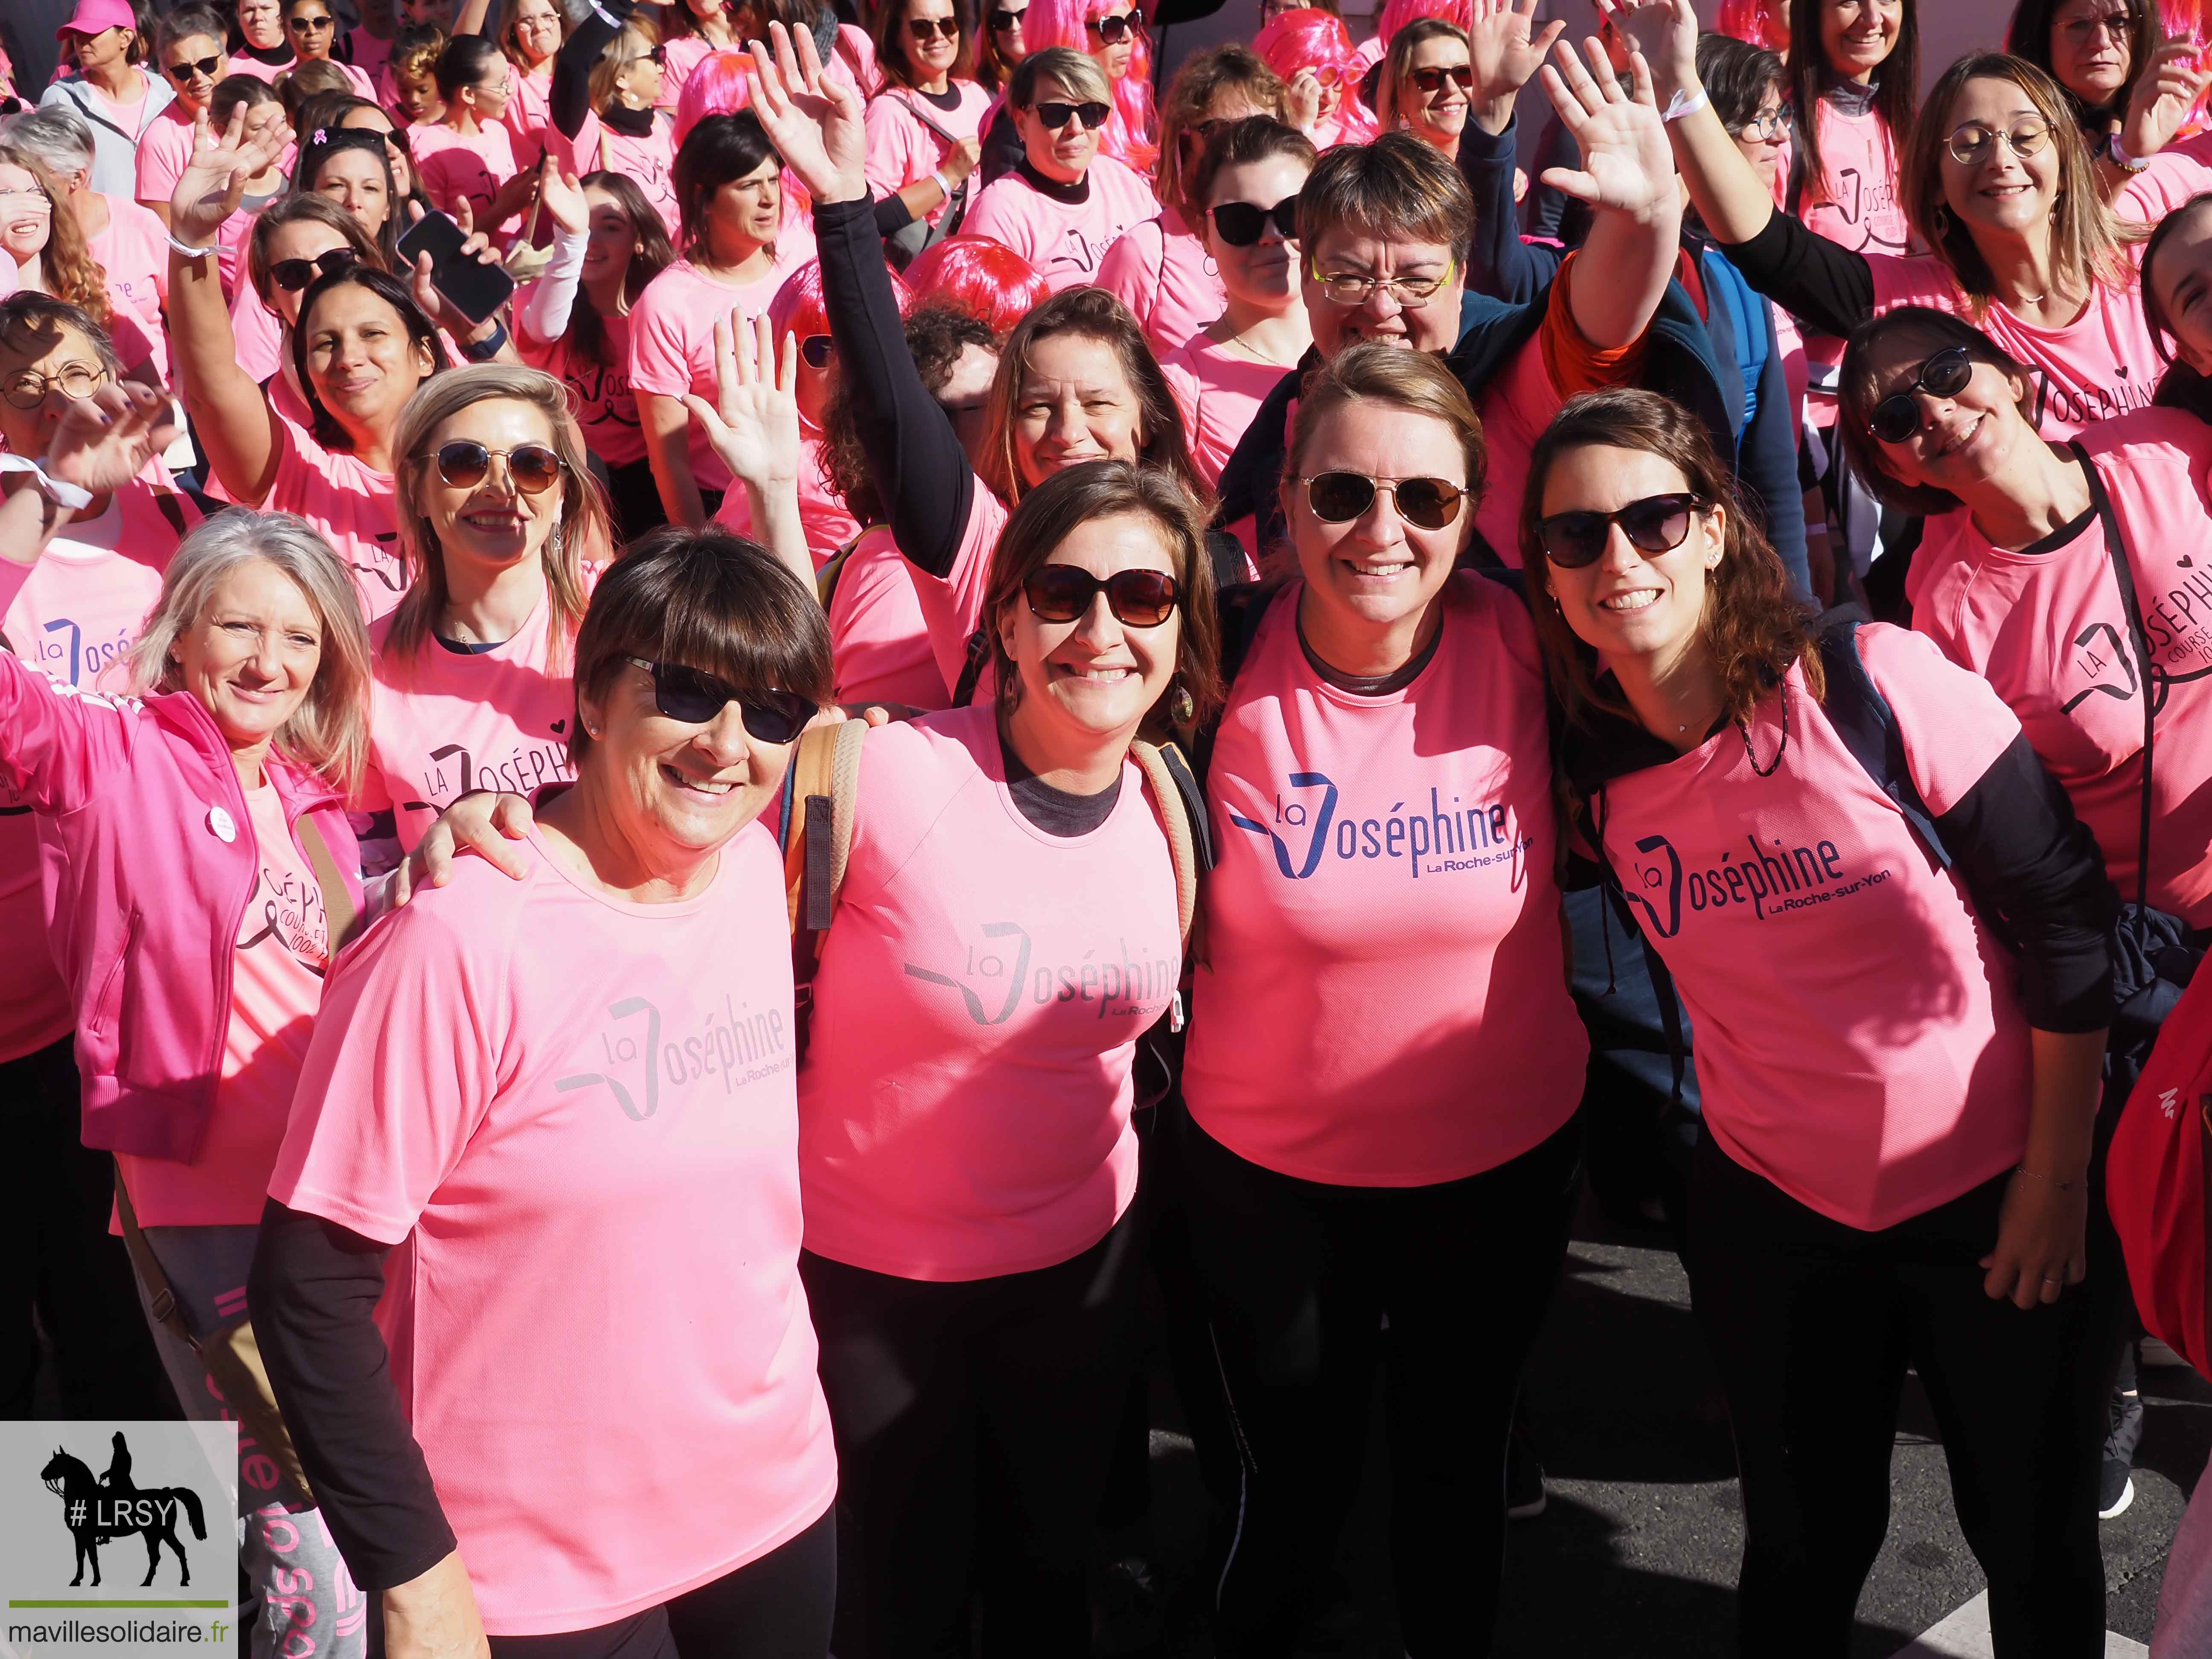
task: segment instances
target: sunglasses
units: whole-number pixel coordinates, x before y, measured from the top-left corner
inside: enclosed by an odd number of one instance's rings
[[[441,446],[433,457],[441,479],[448,486],[466,489],[482,483],[489,475],[492,459],[504,459],[515,489],[533,496],[544,493],[562,479],[566,468],[557,453],[549,447],[535,443],[520,445],[510,450],[494,450],[472,441],[452,441]]]
[[[634,62],[649,60],[657,66],[665,66],[666,57],[666,47],[661,44],[655,44],[647,52],[629,61]]]
[[[1881,441],[1899,445],[1910,440],[1922,423],[1917,398],[1922,392],[1940,398],[1952,398],[1963,390],[1972,377],[1973,359],[1966,347],[1953,347],[1933,355],[1922,364],[1910,386],[1880,400],[1867,423],[1869,433]]]
[[[1410,78],[1416,89],[1425,94],[1433,94],[1442,90],[1448,80],[1464,91],[1471,91],[1474,82],[1473,69],[1468,64],[1416,69],[1410,72]]]
[[[1091,101],[1077,104],[1057,101],[1045,101],[1035,105],[1034,112],[1048,131],[1057,131],[1065,127],[1071,118],[1079,118],[1085,130],[1097,131],[1105,125],[1110,114],[1110,107],[1106,102]]]
[[[927,18],[910,18],[906,21],[909,30],[917,43],[925,43],[936,39],[957,41],[959,33],[959,25],[956,18],[931,19]]]
[[[801,340],[799,349],[802,359],[809,368],[818,371],[827,368],[835,356],[832,337],[825,333],[806,336]]]
[[[1225,245],[1240,248],[1256,245],[1270,220],[1285,240],[1295,240],[1297,234],[1297,211],[1298,198],[1295,193],[1267,208],[1246,202],[1227,202],[1217,204],[1210,210],[1218,234]]]
[[[334,27],[334,18],[326,15],[319,17],[295,17],[286,20],[286,28],[302,33],[317,32]]]
[[[1308,491],[1308,503],[1316,518],[1328,524],[1353,521],[1366,514],[1379,493],[1389,493],[1400,516],[1414,526],[1431,531],[1444,528],[1457,519],[1466,492],[1461,487],[1435,477],[1419,477],[1391,481],[1349,471],[1329,471],[1299,480]]]
[[[1144,22],[1141,14],[1133,11],[1128,13],[1111,15],[1087,20],[1086,27],[1107,44],[1118,44],[1133,34],[1143,32]]]
[[[1672,493],[1638,499],[1611,513],[1588,510],[1571,511],[1545,517],[1538,524],[1538,538],[1550,562],[1567,569],[1589,567],[1602,556],[1609,541],[1611,526],[1617,523],[1632,545],[1645,554],[1663,554],[1680,546],[1687,535],[1692,515],[1710,504],[1692,493]]]
[[[270,279],[276,287],[292,293],[303,289],[320,276],[331,276],[356,265],[358,257],[353,249],[343,246],[331,249],[313,258],[295,258],[273,262],[270,267]]]
[[[624,660],[649,672],[653,680],[656,709],[665,717],[689,725],[705,725],[714,720],[732,702],[738,706],[744,731],[752,738],[771,744],[786,744],[797,738],[817,712],[816,705],[799,694],[777,689],[750,693],[742,691],[720,678],[693,667],[627,656]]]
[[[179,85],[185,84],[197,76],[214,76],[222,60],[218,55],[203,58],[165,65],[165,72]]]
[[[1056,623],[1075,623],[1089,611],[1097,595],[1104,591],[1112,616],[1126,625],[1150,629],[1164,623],[1177,606],[1181,592],[1176,578],[1166,572],[1140,568],[1121,570],[1103,580],[1078,566],[1047,563],[1024,578],[1023,591],[1031,613],[1042,621]]]
[[[988,27],[994,33],[1022,25],[1027,8],[1018,10],[994,9],[988,14]]]

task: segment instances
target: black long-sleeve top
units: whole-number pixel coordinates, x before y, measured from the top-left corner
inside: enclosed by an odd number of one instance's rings
[[[1757,236],[1737,245],[1717,244],[1750,286],[1820,332],[1844,337],[1874,314],[1875,289],[1871,268],[1864,254],[1844,247],[1806,228],[1800,221],[1777,210]]]

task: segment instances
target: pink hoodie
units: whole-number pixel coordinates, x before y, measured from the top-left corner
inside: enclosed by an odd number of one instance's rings
[[[125,700],[60,687],[10,654],[0,652],[0,775],[39,815],[48,940],[76,1014],[76,1055],[82,1079],[83,1142],[92,1147],[188,1162],[195,1156],[213,1106],[230,1010],[234,940],[258,873],[256,844],[242,789],[227,745],[204,705],[186,691]],[[342,798],[312,771],[272,757],[266,769],[292,825],[311,812],[358,905],[357,849]],[[26,567],[0,562],[0,603],[13,574]]]

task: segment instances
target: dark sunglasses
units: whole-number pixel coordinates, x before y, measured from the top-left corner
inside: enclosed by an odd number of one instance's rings
[[[994,9],[988,14],[988,27],[994,33],[1021,25],[1027,11],[1025,8],[1017,10],[1001,9]]]
[[[441,479],[450,487],[465,489],[476,487],[488,477],[493,458],[505,459],[514,488],[523,494],[535,495],[545,492],[561,479],[566,469],[558,453],[549,447],[533,443],[520,445],[508,451],[494,450],[472,441],[452,441],[440,447],[433,457]]]
[[[1444,67],[1433,67],[1413,70],[1410,73],[1410,80],[1421,93],[1432,95],[1442,89],[1448,78],[1463,91],[1471,91],[1474,82],[1473,70],[1468,64]]]
[[[1217,232],[1224,244],[1239,248],[1254,246],[1259,241],[1270,220],[1283,237],[1294,240],[1297,234],[1297,211],[1298,198],[1295,193],[1267,208],[1246,202],[1224,202],[1209,210]]]
[[[956,18],[933,19],[924,18],[908,18],[907,21],[908,28],[916,42],[927,42],[933,39],[957,40],[959,33],[959,25]]]
[[[299,32],[318,32],[334,27],[334,19],[327,15],[318,17],[295,17],[286,20],[285,27]]]
[[[1108,44],[1117,44],[1134,33],[1141,33],[1145,24],[1141,14],[1133,11],[1087,20],[1086,27]]]
[[[656,43],[647,52],[631,62],[648,59],[657,66],[665,66],[666,59],[666,49],[665,45]]]
[[[1033,110],[1048,131],[1057,131],[1065,127],[1071,118],[1079,118],[1085,130],[1096,131],[1106,125],[1111,108],[1106,102],[1092,101],[1075,104],[1054,100],[1037,103]]]
[[[270,267],[270,279],[276,287],[289,292],[301,291],[321,276],[334,275],[356,264],[358,258],[353,248],[343,246],[331,249],[313,258],[289,258],[273,262]]]
[[[1352,471],[1329,471],[1300,480],[1308,491],[1308,503],[1317,519],[1331,524],[1354,521],[1365,514],[1381,491],[1391,494],[1397,514],[1408,522],[1424,529],[1441,529],[1455,521],[1466,493],[1462,488],[1438,478],[1420,477],[1387,482]]]
[[[806,336],[801,340],[799,348],[801,357],[809,368],[818,371],[827,368],[835,356],[832,337],[825,333]]]
[[[1176,577],[1165,572],[1140,568],[1119,571],[1103,580],[1078,566],[1048,563],[1036,568],[1023,580],[1023,592],[1032,614],[1043,621],[1057,623],[1075,623],[1088,612],[1098,592],[1104,591],[1112,616],[1126,625],[1149,629],[1164,624],[1176,608],[1181,592]]]
[[[1663,554],[1680,546],[1687,535],[1692,514],[1710,504],[1691,493],[1672,493],[1638,499],[1611,513],[1586,510],[1571,511],[1545,517],[1538,525],[1538,538],[1550,562],[1565,568],[1581,568],[1594,563],[1606,550],[1612,526],[1618,524],[1632,545],[1645,554]]]
[[[222,60],[218,55],[203,58],[165,65],[165,72],[180,85],[199,76],[214,76]]]
[[[727,704],[738,704],[745,732],[751,737],[769,744],[787,744],[798,738],[817,711],[811,701],[799,694],[774,688],[758,692],[744,692],[718,677],[689,666],[627,656],[625,660],[649,672],[653,680],[656,708],[663,716],[689,725],[703,725],[716,720]]]
[[[1873,410],[1867,427],[1872,435],[1886,443],[1900,444],[1909,441],[1922,423],[1916,395],[1922,392],[1941,398],[1952,398],[1963,390],[1972,377],[1973,361],[1971,352],[1963,346],[1946,349],[1931,356],[1920,366],[1911,386],[1882,398]]]

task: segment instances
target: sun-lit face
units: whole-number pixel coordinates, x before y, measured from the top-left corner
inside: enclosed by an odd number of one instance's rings
[[[70,31],[69,34],[79,67],[88,76],[104,76],[120,68],[127,62],[129,52],[137,38],[134,31],[118,25],[89,33]]]
[[[289,260],[316,261],[332,250],[353,246],[343,236],[329,226],[313,220],[294,220],[279,225],[270,233],[267,246],[268,261],[271,267]],[[281,283],[270,283],[270,307],[288,328],[295,325],[305,289],[286,289]]]
[[[511,95],[509,79],[513,67],[503,58],[493,58],[478,82],[465,92],[478,121],[488,123],[499,121],[503,118]]]
[[[614,88],[623,103],[632,109],[651,108],[657,103],[664,84],[665,72],[662,60],[653,54],[660,49],[656,47],[635,52],[615,74]]]
[[[1315,343],[1325,357],[1365,339],[1427,351],[1448,350],[1458,337],[1463,275],[1448,245],[1389,238],[1348,226],[1337,226],[1322,234],[1309,253],[1301,283]],[[1339,284],[1372,282],[1363,299],[1349,301],[1330,298],[1333,277]],[[1424,300],[1403,289],[1382,287],[1382,280],[1436,289]]]
[[[1955,143],[1962,129],[1987,131],[1991,136],[1977,161],[1962,164],[1948,144],[1938,150],[1939,172],[1946,205],[1967,228],[2017,236],[2048,222],[2056,203],[2061,176],[2060,138],[2022,88],[2009,79],[1990,77],[1966,81],[1954,101],[1944,126]],[[2040,142],[2030,155],[2021,155],[2008,135],[2040,131]]]
[[[1424,613],[1443,588],[1472,534],[1475,503],[1464,498],[1454,520],[1438,529],[1415,525],[1401,514],[1394,494],[1381,489],[1358,519],[1340,522],[1324,521],[1314,512],[1306,488],[1292,483],[1283,491],[1286,521],[1310,605],[1322,613],[1317,629],[1334,640],[1354,640],[1396,629]],[[1381,481],[1431,477],[1464,489],[1468,483],[1466,453],[1450,427],[1431,416],[1362,399],[1339,407],[1317,423],[1296,459],[1298,477],[1344,471]]]
[[[1146,441],[1141,403],[1113,347],[1105,341],[1074,333],[1060,333],[1036,341],[1030,347],[1026,370],[1017,390],[1012,427],[1017,462],[1024,483],[1032,487],[1054,473],[1082,462],[1104,459],[1135,462]]]
[[[776,239],[781,212],[781,173],[772,156],[742,178],[721,185],[708,199],[706,218],[709,239],[716,249],[716,258],[735,264]]]
[[[906,35],[901,45],[917,80],[933,82],[949,74],[957,57],[959,44],[957,32],[947,34],[939,25],[955,23],[957,15],[952,0],[907,0],[902,25]]]
[[[2065,0],[2052,15],[2049,46],[2053,77],[2093,107],[2115,103],[2133,74],[2133,19],[2126,0]]]
[[[315,606],[296,582],[272,561],[257,557],[234,563],[218,578],[200,611],[175,637],[168,658],[179,689],[189,692],[205,707],[229,748],[246,750],[270,743],[310,695],[320,661],[324,627]]]
[[[414,72],[394,69],[392,77],[397,95],[395,102],[399,112],[410,125],[419,125],[442,118],[444,106],[438,94],[434,74],[428,70]]]
[[[562,43],[561,15],[552,0],[520,0],[514,9],[514,39],[524,58],[534,67],[554,57]]]
[[[643,245],[618,198],[600,186],[586,186],[585,196],[589,216],[586,242],[581,276],[585,283],[594,285],[621,279],[627,273],[631,258],[643,251]]]
[[[1780,176],[1788,141],[1785,88],[1778,82],[1765,88],[1749,121],[1733,135],[1736,146],[1762,181],[1771,189]]]
[[[64,412],[74,400],[73,390],[88,393],[110,380],[109,373],[89,340],[65,324],[49,332],[24,335],[16,346],[0,340],[0,440],[9,453],[34,459],[42,458]],[[17,407],[18,400],[36,395],[38,401],[29,409]]]
[[[1054,78],[1044,76],[1038,80],[1031,108],[1013,110],[1014,122],[1030,165],[1042,176],[1065,184],[1081,179],[1098,151],[1099,131],[1087,127],[1073,107],[1087,100]],[[1046,104],[1067,105],[1072,112],[1059,127],[1048,127],[1039,110]]]
[[[173,42],[161,52],[161,66],[167,82],[175,92],[177,102],[185,112],[195,115],[206,107],[215,84],[228,74],[228,54],[222,41],[209,35],[191,35]]]
[[[933,395],[951,422],[972,465],[983,468],[988,452],[989,400],[999,361],[997,354],[972,343],[966,343],[945,381]]]
[[[1019,594],[998,617],[1000,642],[1015,667],[1022,693],[1012,720],[1017,733],[1052,734],[1051,753],[1082,745],[1126,740],[1164,693],[1176,667],[1182,617],[1180,606],[1157,627],[1125,623],[1113,614],[1108,595],[1103,589],[1073,623],[1054,623],[1037,617]],[[1149,517],[1121,513],[1086,521],[1070,532],[1044,562],[1077,567],[1103,580],[1122,570],[1146,569],[1176,574],[1174,556],[1159,527]]]
[[[41,255],[50,235],[55,204],[29,170],[10,163],[0,162],[0,246],[20,268]]]
[[[411,481],[416,501],[432,527],[451,585],[464,566],[487,578],[518,565],[541,562],[559,519],[567,486],[566,477],[534,495],[519,486],[510,461],[489,456],[485,475],[474,484],[447,483],[434,458],[447,443],[471,442],[503,455],[526,446],[550,451],[555,441],[551,423],[543,411],[530,404],[506,398],[484,398],[458,411],[428,434]]]
[[[2176,356],[2202,374],[2212,374],[2212,211],[2201,207],[2187,212],[2182,222],[2167,229],[2154,258],[2144,269],[2142,280],[2160,307],[2175,339]]]
[[[1832,69],[1845,77],[1860,77],[1876,70],[1894,48],[1904,21],[1904,0],[1828,0],[1820,12],[1820,43]]]
[[[1725,510],[1717,506],[1691,513],[1684,540],[1672,550],[1654,553],[1638,549],[1618,524],[1610,526],[1604,550],[1589,566],[1570,569],[1547,560],[1534,579],[1549,586],[1571,630],[1610,663],[1639,659],[1662,665],[1680,662],[1701,636],[1710,571],[1717,567],[1724,549]],[[1541,514],[1579,511],[1612,512],[1650,496],[1691,492],[1689,481],[1674,465],[1647,451],[1590,445],[1564,451],[1554,459],[1544,484]]]
[[[1911,328],[1899,328],[1884,336],[1869,357],[1875,393],[1866,403],[1869,413],[1881,400],[1896,393],[1912,397],[1920,421],[1911,435],[1899,444],[1874,439],[1884,470],[1902,484],[1941,488],[1965,499],[1977,495],[1978,482],[1998,476],[2023,445],[2042,442],[2018,406],[2027,388],[1989,362],[1975,362],[1966,386],[1947,398],[1916,387],[1917,378],[1930,356],[1953,344],[1952,341],[1931,339]]]
[[[1268,210],[1297,196],[1310,170],[1302,160],[1279,155],[1258,161],[1221,167],[1212,182],[1204,229],[1205,246],[1231,297],[1273,314],[1284,314],[1301,302],[1298,276],[1299,243],[1286,236],[1272,217],[1263,223],[1258,240],[1244,246],[1234,246],[1221,234],[1214,210],[1232,203]]]
[[[380,233],[392,210],[389,167],[366,150],[352,147],[331,155],[318,168],[313,190],[351,214],[373,240]]]
[[[1458,40],[1443,36],[1422,40],[1415,49],[1405,78],[1398,91],[1398,109],[1408,130],[1454,158],[1470,106],[1471,91],[1459,83],[1458,72],[1471,71],[1469,48]]]
[[[278,0],[238,0],[235,14],[246,44],[265,52],[276,49],[285,43],[286,36]]]
[[[1106,74],[1110,82],[1127,76],[1145,18],[1134,0],[1095,0],[1092,14],[1086,21],[1086,40],[1089,54]],[[1109,32],[1120,33],[1119,40],[1107,39]]]
[[[365,286],[349,284],[325,290],[304,325],[309,374],[318,399],[358,443],[387,435],[400,410],[434,367],[428,345],[414,343],[396,308]]]

